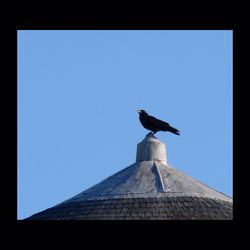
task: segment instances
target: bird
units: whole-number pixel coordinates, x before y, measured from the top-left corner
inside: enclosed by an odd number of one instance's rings
[[[141,123],[144,128],[149,130],[152,132],[150,132],[145,136],[147,136],[150,134],[154,134],[158,132],[159,131],[167,131],[177,135],[180,135],[180,133],[177,129],[173,127],[168,123],[164,121],[158,119],[154,117],[149,115],[145,110],[137,110],[137,111],[139,114],[139,119]]]

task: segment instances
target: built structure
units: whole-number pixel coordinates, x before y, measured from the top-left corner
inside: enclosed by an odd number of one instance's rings
[[[166,146],[157,138],[152,134],[145,137],[137,146],[136,162],[111,176],[101,182],[73,197],[53,207],[33,215],[26,220],[131,220],[229,220],[233,218],[232,207],[232,198],[222,193],[215,190],[172,167],[167,163]]]

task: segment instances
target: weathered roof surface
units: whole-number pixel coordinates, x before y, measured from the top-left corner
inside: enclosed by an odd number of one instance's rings
[[[30,217],[29,219],[131,219],[224,219],[232,219],[232,201],[231,197],[227,196],[188,176],[168,164],[166,156],[166,146],[153,135],[148,135],[142,142],[137,145],[136,163],[129,166],[83,192],[75,196],[56,206]]]
[[[82,201],[86,199],[111,198],[126,198],[149,197],[198,196],[215,198],[227,201],[231,201],[231,198],[215,190],[172,167],[167,163],[166,152],[166,148],[165,144],[161,142],[153,135],[148,135],[142,142],[138,144],[137,149],[136,163],[131,165],[90,188],[85,191],[64,202]]]
[[[28,220],[232,220],[232,203],[216,199],[196,197],[152,197],[150,198],[129,198],[107,199],[88,200],[77,202],[66,203],[43,211],[28,218]]]
[[[223,194],[188,176],[164,163],[160,163],[151,161],[143,161],[134,164],[111,176],[99,183],[63,203],[72,202],[102,198],[129,198],[165,197],[188,196],[209,197],[227,201],[232,201],[231,198]]]

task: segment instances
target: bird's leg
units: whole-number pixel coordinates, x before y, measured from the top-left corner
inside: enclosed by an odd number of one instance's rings
[[[150,134],[154,134],[152,131],[150,132],[145,136],[149,136]]]

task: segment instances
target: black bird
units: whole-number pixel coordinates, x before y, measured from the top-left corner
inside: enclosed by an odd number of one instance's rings
[[[139,119],[143,127],[151,131],[151,132],[146,135],[158,133],[156,132],[161,131],[168,131],[177,135],[180,135],[180,132],[176,129],[169,125],[169,123],[165,122],[154,117],[147,114],[149,113],[145,112],[147,111],[141,110],[136,111],[139,113]]]

